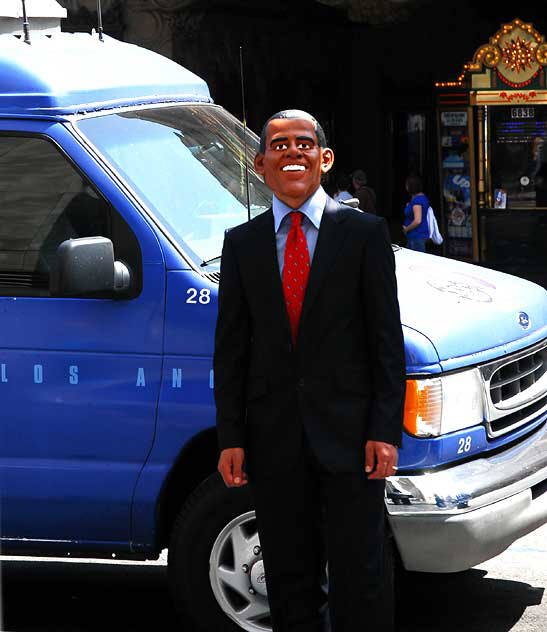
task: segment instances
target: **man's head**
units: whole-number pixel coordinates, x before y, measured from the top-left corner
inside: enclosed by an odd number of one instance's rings
[[[336,184],[338,191],[348,191],[350,187],[351,183],[350,177],[344,174],[342,174],[336,179]]]
[[[314,117],[302,110],[286,110],[277,113],[268,119],[262,131],[259,151],[255,158],[255,170],[264,177],[264,181],[278,198],[292,208],[298,208],[320,187],[321,175],[331,169],[334,159],[334,154],[326,145],[325,135],[321,127]]]
[[[352,174],[352,183],[355,189],[357,189],[367,184],[367,176],[365,172],[360,169],[356,169]]]

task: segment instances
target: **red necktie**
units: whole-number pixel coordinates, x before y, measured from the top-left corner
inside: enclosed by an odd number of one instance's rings
[[[298,328],[310,267],[310,258],[306,239],[301,226],[303,216],[301,212],[290,212],[291,226],[288,233],[285,248],[282,280],[283,288],[291,330],[293,343],[296,342]]]

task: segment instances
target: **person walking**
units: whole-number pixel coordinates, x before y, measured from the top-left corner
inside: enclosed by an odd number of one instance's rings
[[[351,184],[350,178],[346,175],[342,174],[337,178],[336,183],[337,188],[336,192],[332,198],[337,202],[342,202],[354,198],[349,191]]]
[[[383,607],[384,480],[395,473],[401,440],[405,382],[403,339],[397,297],[394,257],[384,220],[329,199],[320,184],[322,174],[331,169],[334,157],[319,123],[308,113],[298,110],[286,110],[272,115],[263,128],[254,167],[274,194],[271,209],[226,233],[222,253],[218,319],[215,336],[214,382],[220,455],[218,467],[226,486],[237,487],[251,482],[274,632],[320,632],[323,628],[321,583],[325,569],[322,523],[326,526],[330,618],[333,632],[391,631],[393,612]]]
[[[357,169],[352,174],[352,182],[354,189],[354,196],[359,199],[359,209],[366,212],[375,214],[377,212],[376,207],[376,195],[374,190],[369,186],[367,186],[368,178],[366,173],[362,169]]]
[[[407,239],[407,247],[413,250],[422,252],[426,251],[425,244],[429,234],[427,215],[430,204],[428,199],[423,192],[423,185],[420,177],[416,176],[408,176],[405,183],[406,189],[410,196],[410,200],[404,209],[403,230]]]

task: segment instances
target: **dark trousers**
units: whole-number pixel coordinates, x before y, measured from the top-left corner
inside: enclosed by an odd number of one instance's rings
[[[364,471],[357,473],[330,473],[321,466],[306,444],[299,463],[293,471],[271,474],[254,472],[252,485],[274,632],[322,632],[328,628],[320,611],[326,599],[321,587],[325,574],[325,556],[328,560],[328,602],[332,632],[391,632],[393,612],[386,612],[383,599],[384,493],[384,480],[367,481]]]

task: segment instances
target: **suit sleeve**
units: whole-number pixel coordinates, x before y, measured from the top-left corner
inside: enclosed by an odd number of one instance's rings
[[[221,263],[221,272],[218,302],[218,315],[215,333],[215,347],[213,363],[214,369],[214,391],[217,413],[217,431],[220,450],[233,447],[243,447],[246,403],[246,388],[250,340],[250,316],[240,276],[234,247],[227,232],[224,241]]]
[[[371,368],[372,391],[367,426],[367,440],[381,441],[400,446],[402,441],[402,430],[406,377],[404,345],[397,294],[397,283],[395,273],[395,260],[385,219],[371,224],[371,231],[365,249],[362,270],[362,291],[366,322],[366,332]]]

